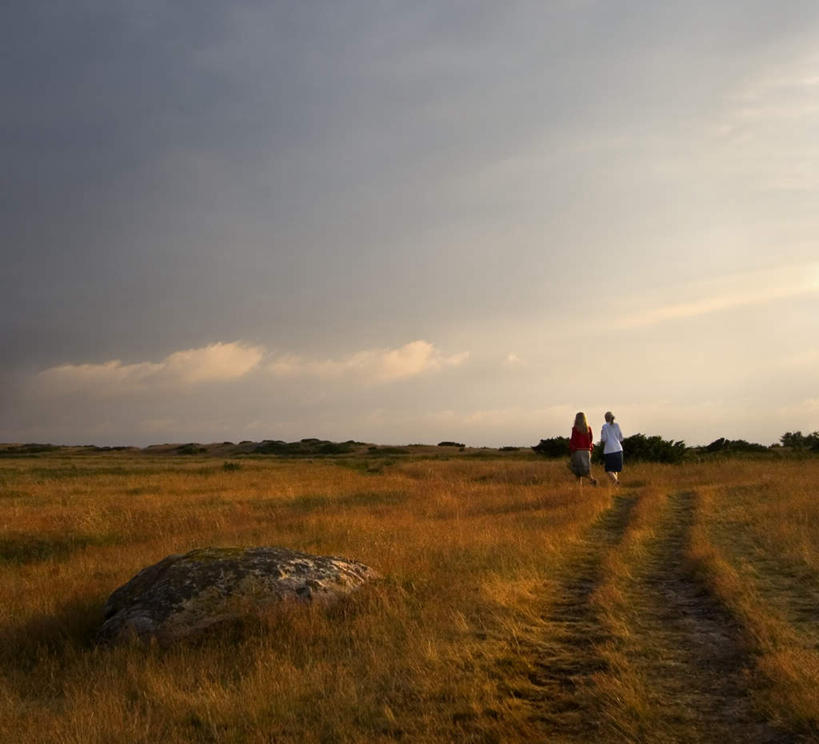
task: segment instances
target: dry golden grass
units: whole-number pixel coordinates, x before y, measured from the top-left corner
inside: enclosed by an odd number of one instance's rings
[[[451,459],[368,461],[243,459],[239,470],[224,470],[221,461],[111,453],[97,456],[0,459],[0,728],[11,742],[206,742],[551,741],[633,740],[669,725],[667,696],[685,692],[689,710],[708,697],[693,684],[658,689],[655,670],[693,662],[678,645],[687,629],[664,633],[658,585],[683,595],[694,585],[717,610],[711,621],[753,673],[751,681],[724,694],[749,703],[735,731],[747,735],[758,716],[794,735],[815,732],[819,707],[809,693],[816,680],[816,620],[799,613],[815,600],[819,509],[808,487],[819,471],[819,462],[730,462],[681,467],[652,465],[628,467],[620,493],[576,486],[563,461]],[[272,545],[355,558],[377,569],[386,578],[332,608],[289,606],[204,640],[165,649],[152,646],[96,647],[92,640],[106,596],[143,567],[168,555],[207,545]],[[714,721],[730,729],[731,722],[717,711],[708,720],[682,715],[675,731],[696,741]],[[684,559],[684,572],[670,564]]]

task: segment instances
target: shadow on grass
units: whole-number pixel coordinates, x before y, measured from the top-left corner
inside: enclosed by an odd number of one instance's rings
[[[486,515],[497,516],[543,510],[546,506],[542,499],[524,502],[512,502],[475,507],[467,510],[468,516],[479,516]]]
[[[320,494],[307,494],[291,500],[277,499],[254,499],[246,502],[249,507],[263,511],[284,509],[299,512],[308,512],[327,509],[343,509],[359,507],[393,506],[403,503],[407,498],[407,494],[401,491],[364,491],[340,496],[335,496]]]
[[[103,620],[103,601],[98,597],[74,597],[51,612],[36,614],[15,625],[10,624],[0,628],[0,655],[3,665],[24,671],[33,668],[47,655],[60,657],[67,652],[94,648],[97,632]]]
[[[105,546],[117,544],[120,540],[119,536],[112,534],[89,535],[79,534],[56,534],[45,537],[22,533],[11,533],[0,538],[0,563],[15,564],[28,564],[51,560],[61,561],[67,559],[74,552],[92,546]]]

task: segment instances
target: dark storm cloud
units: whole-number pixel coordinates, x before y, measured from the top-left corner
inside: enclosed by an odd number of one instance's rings
[[[439,181],[521,151],[534,138],[582,126],[596,128],[596,118],[632,117],[629,102],[640,103],[645,123],[652,115],[650,98],[641,93],[643,53],[663,46],[670,31],[702,32],[706,55],[715,35],[701,17],[705,7],[658,9],[652,4],[369,3],[58,2],[12,4],[4,13],[2,82],[6,110],[1,131],[4,178],[3,220],[8,252],[1,290],[16,319],[2,313],[12,361],[50,359],[120,349],[123,333],[133,354],[232,334],[237,324],[254,336],[266,333],[265,315],[288,338],[306,313],[314,324],[338,302],[349,298],[351,319],[360,324],[373,313],[359,299],[370,296],[379,309],[391,299],[400,317],[418,303],[394,285],[399,271],[425,286],[433,314],[446,310],[453,269],[428,269],[427,231],[446,225],[493,223],[492,204],[483,217],[472,203],[452,203]],[[736,22],[732,37],[761,33],[752,7],[709,12]],[[585,176],[567,171],[561,188],[583,189]],[[765,22],[792,23],[787,5]],[[471,298],[455,280],[456,296]],[[718,40],[725,47],[725,22]]]
[[[756,126],[735,96],[766,73],[814,49],[819,8],[815,3],[494,2],[10,2],[0,9],[0,77],[4,106],[0,127],[2,266],[0,273],[0,338],[7,381],[59,365],[92,363],[155,364],[176,352],[238,339],[271,351],[332,359],[426,339],[451,353],[506,344],[510,329],[531,320],[526,340],[496,353],[550,348],[542,327],[572,322],[579,283],[599,292],[615,285],[626,296],[667,277],[693,281],[702,272],[731,273],[737,261],[764,264],[763,238],[776,243],[783,261],[798,264],[815,220],[812,186],[772,198],[769,183],[801,184],[794,169],[779,173],[779,164],[809,158],[810,138],[796,126],[785,135],[780,123]],[[41,407],[35,416],[17,399],[12,402],[21,430],[52,415],[69,425],[84,405]],[[714,146],[709,132],[733,127],[743,135]],[[124,433],[138,405],[117,402]],[[426,401],[447,399],[450,388],[425,392]],[[224,394],[225,416],[238,394]],[[784,246],[782,224],[793,233]]]

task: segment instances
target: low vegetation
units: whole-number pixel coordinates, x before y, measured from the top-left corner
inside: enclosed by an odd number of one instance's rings
[[[579,487],[562,460],[511,450],[490,458],[486,453],[419,447],[403,456],[351,442],[354,455],[272,457],[227,448],[206,453],[76,452],[53,450],[9,453],[0,462],[0,728],[8,741],[90,744],[97,742],[256,742],[759,741],[807,741],[819,736],[819,624],[819,503],[815,498],[819,459],[778,457],[704,458],[686,465],[628,461],[621,489]],[[106,596],[142,568],[167,555],[209,545],[272,545],[357,559],[375,568],[385,578],[331,608],[291,604],[201,641],[164,648],[153,645],[98,646],[93,642]]]

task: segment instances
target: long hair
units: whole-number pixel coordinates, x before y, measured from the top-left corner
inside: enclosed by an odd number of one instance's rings
[[[584,412],[578,412],[576,415],[574,425],[574,429],[581,433],[586,434],[589,428],[586,416]]]

